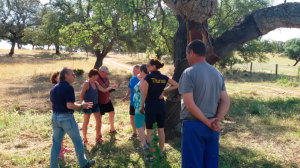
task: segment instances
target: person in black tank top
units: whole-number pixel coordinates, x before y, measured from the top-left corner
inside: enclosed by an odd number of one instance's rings
[[[98,70],[96,69],[91,69],[88,75],[89,79],[84,82],[82,90],[80,94],[80,97],[81,101],[89,102],[93,102],[94,103],[92,108],[84,110],[84,121],[82,127],[84,145],[88,145],[89,144],[87,138],[87,127],[89,123],[90,116],[93,112],[96,122],[96,143],[101,143],[103,142],[101,132],[101,127],[100,123],[101,123],[100,117],[101,119],[100,108],[98,102],[98,90],[103,92],[107,92],[112,89],[111,87],[105,88],[101,87],[97,81],[98,77],[99,77]]]
[[[167,76],[160,73],[161,72],[157,71],[165,65],[156,59],[150,59],[147,65],[147,70],[150,74],[145,77],[145,82],[140,86],[142,97],[140,113],[145,113],[145,117],[147,132],[147,142],[152,142],[153,123],[157,123],[158,127],[159,144],[161,153],[163,152],[164,148],[165,139],[164,126],[165,116],[166,114],[165,109],[165,105],[163,96],[164,92],[168,92],[178,88],[177,82],[171,79]],[[170,85],[166,88],[167,83]],[[145,103],[145,109],[143,108]]]

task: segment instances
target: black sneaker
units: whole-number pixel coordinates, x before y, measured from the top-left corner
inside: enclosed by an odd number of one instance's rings
[[[95,163],[95,162],[96,161],[92,160],[88,162],[87,165],[86,165],[82,168],[88,168],[92,167]]]

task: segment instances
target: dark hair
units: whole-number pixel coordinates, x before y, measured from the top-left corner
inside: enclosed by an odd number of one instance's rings
[[[99,75],[99,73],[97,69],[91,69],[88,74],[88,77],[93,77],[91,76]]]
[[[133,67],[136,68],[140,68],[140,66],[141,65],[137,64]]]
[[[194,53],[200,56],[205,56],[206,51],[206,47],[204,43],[200,40],[195,40],[191,42],[190,42],[187,47],[189,53],[192,49]]]
[[[147,67],[147,65],[146,64],[142,64],[139,69],[140,69],[140,72],[145,72],[143,73],[148,74]]]
[[[155,65],[157,70],[158,69],[159,69],[163,67],[164,65],[164,63],[161,63],[158,59],[154,58],[156,59],[150,59],[150,61],[149,61],[151,65]]]
[[[50,80],[52,84],[57,84],[57,81],[55,80],[60,73],[59,71],[52,73],[50,77]]]
[[[65,75],[68,74],[71,69],[70,69],[66,67],[64,67],[60,72],[60,78],[61,82],[63,80],[65,80]]]

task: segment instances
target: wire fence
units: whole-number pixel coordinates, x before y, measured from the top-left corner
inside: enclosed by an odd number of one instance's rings
[[[265,73],[279,75],[284,75],[298,77],[300,76],[300,66],[285,65],[283,64],[275,64],[257,63],[250,63],[246,64],[237,64],[232,67],[234,69],[236,69],[242,71],[246,71],[252,73]]]

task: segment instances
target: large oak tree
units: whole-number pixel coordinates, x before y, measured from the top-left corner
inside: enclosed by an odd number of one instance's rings
[[[198,39],[202,40],[206,45],[208,49],[206,55],[208,64],[214,64],[218,61],[227,57],[231,54],[233,50],[249,41],[261,36],[277,28],[284,27],[291,28],[289,27],[300,28],[300,3],[287,3],[276,6],[268,7],[256,10],[240,19],[232,28],[225,31],[221,34],[213,38],[210,33],[208,23],[208,19],[213,16],[217,8],[217,0],[163,0],[173,12],[179,22],[179,26],[174,38],[174,63],[175,67],[173,79],[178,81],[184,69],[189,66],[186,60],[185,51],[185,47],[190,41]],[[173,92],[168,96],[167,103],[166,133],[174,132],[175,128],[179,128],[180,98],[179,92]]]

